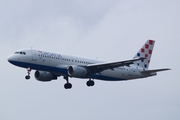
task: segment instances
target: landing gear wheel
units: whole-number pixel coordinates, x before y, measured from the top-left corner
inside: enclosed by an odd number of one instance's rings
[[[70,83],[66,83],[65,85],[64,83],[64,88],[67,89],[71,89],[72,88],[72,84]]]
[[[90,80],[86,82],[86,84],[88,87],[93,86],[95,85],[93,84],[95,84],[93,80]]]
[[[28,74],[26,77],[25,75],[25,79],[28,79],[26,80],[30,79],[30,77]]]

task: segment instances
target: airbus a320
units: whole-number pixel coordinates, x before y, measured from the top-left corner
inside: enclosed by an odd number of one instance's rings
[[[31,70],[36,70],[34,74],[35,78],[39,81],[45,82],[53,80],[55,80],[62,75],[66,82],[63,87],[66,89],[71,89],[73,85],[69,82],[69,78],[74,77],[74,78],[89,79],[86,83],[89,87],[94,85],[95,84],[94,80],[99,79],[97,80],[114,81],[119,81],[136,79],[149,77],[157,75],[157,72],[168,70],[171,70],[167,68],[163,69],[158,69],[150,70],[148,69],[150,62],[153,49],[155,42],[154,40],[148,40],[140,49],[135,55],[133,59],[121,61],[106,61],[94,59],[84,58],[85,57],[71,56],[69,55],[56,53],[43,51],[30,48],[31,49],[24,49],[18,50],[13,54],[8,57],[8,61],[12,64],[27,69],[27,74],[24,79],[30,79],[30,74]]]

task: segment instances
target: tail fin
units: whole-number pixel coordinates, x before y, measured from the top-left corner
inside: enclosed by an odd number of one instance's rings
[[[154,40],[148,40],[142,47],[134,57],[134,58],[138,58],[143,57],[144,58],[145,56],[146,59],[139,61],[135,61],[134,64],[144,69],[148,69],[150,62],[153,49],[155,42]]]

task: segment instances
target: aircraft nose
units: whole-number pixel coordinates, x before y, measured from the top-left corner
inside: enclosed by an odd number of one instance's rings
[[[7,58],[8,62],[12,63],[11,62],[13,61],[13,56],[11,55]]]

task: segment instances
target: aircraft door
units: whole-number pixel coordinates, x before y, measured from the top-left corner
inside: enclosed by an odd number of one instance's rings
[[[37,54],[36,50],[31,49],[32,57],[33,62],[34,61],[37,61]]]
[[[129,68],[129,74],[128,75],[132,77],[134,74],[134,69],[130,67]]]

